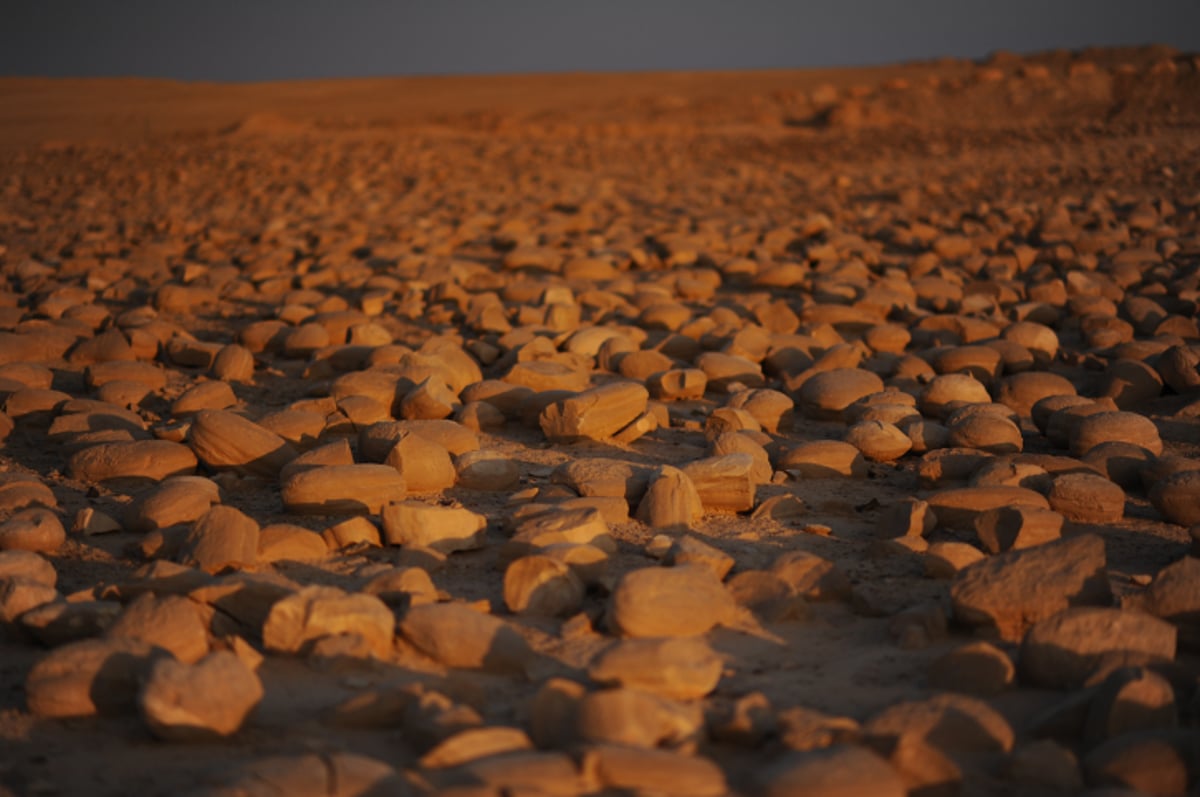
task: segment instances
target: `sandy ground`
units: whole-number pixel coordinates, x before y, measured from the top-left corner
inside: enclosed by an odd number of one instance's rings
[[[1002,294],[1077,269],[1106,272],[1121,250],[1149,251],[1145,281],[1069,289],[1107,300],[1129,332],[1116,343],[1089,339],[1074,309],[1057,313],[1058,356],[1037,367],[1066,377],[1082,396],[1101,397],[1111,388],[1115,345],[1169,339],[1196,351],[1194,286],[1200,258],[1200,75],[1195,57],[1146,49],[812,72],[398,79],[228,86],[140,80],[0,80],[0,330],[36,334],[57,324],[75,337],[50,357],[0,356],[0,362],[41,361],[67,398],[97,398],[85,370],[107,356],[77,352],[78,342],[115,328],[167,381],[131,406],[149,436],[168,437],[183,423],[172,402],[212,376],[210,366],[171,354],[175,338],[220,346],[243,341],[253,324],[282,317],[286,331],[343,311],[411,350],[447,334],[474,354],[484,378],[503,379],[522,345],[539,336],[557,344],[559,361],[577,325],[642,329],[641,348],[665,347],[677,368],[692,368],[699,350],[749,352],[766,374],[761,386],[798,399],[807,369],[833,346],[862,340],[862,326],[805,320],[813,305],[874,306],[865,290],[885,275],[943,280],[880,316],[910,330],[916,360],[970,340],[922,319],[975,317],[1005,327],[1023,310]],[[706,424],[732,393],[711,389],[699,400],[665,403],[669,423],[634,441],[554,442],[518,417],[477,431],[480,447],[516,464],[520,481],[494,492],[455,486],[419,501],[452,500],[489,518],[484,546],[452,554],[431,574],[443,600],[471,601],[517,628],[536,655],[522,677],[445,666],[399,636],[389,657],[267,655],[257,672],[266,694],[244,727],[230,738],[191,744],[156,740],[134,705],[111,716],[55,719],[29,711],[25,679],[47,651],[11,621],[0,643],[0,785],[17,795],[174,794],[217,787],[268,756],[355,753],[386,763],[407,786],[305,785],[315,794],[432,792],[442,782],[417,762],[432,745],[427,720],[399,714],[370,729],[340,727],[329,712],[366,691],[415,684],[473,710],[484,725],[530,727],[533,695],[553,676],[590,684],[586,667],[614,639],[606,614],[611,590],[628,571],[657,565],[655,531],[636,519],[612,520],[608,573],[566,618],[514,614],[504,605],[505,525],[522,502],[558,500],[554,469],[585,456],[647,467],[682,466],[712,453]],[[754,507],[779,495],[799,498],[804,512],[781,520],[707,509],[691,533],[735,559],[734,574],[766,570],[785,551],[809,551],[834,564],[850,588],[830,601],[792,594],[790,616],[757,605],[758,633],[718,627],[704,637],[724,661],[720,685],[697,705],[709,716],[685,741],[659,740],[656,746],[716,763],[729,794],[777,793],[763,772],[805,746],[783,731],[799,708],[846,720],[854,743],[890,755],[865,727],[887,707],[945,692],[928,681],[933,661],[982,637],[1016,660],[1019,641],[976,631],[954,613],[950,579],[930,577],[925,544],[901,550],[882,533],[891,507],[966,482],[922,483],[919,452],[870,463],[855,478],[796,478],[780,470],[754,487]],[[1056,788],[1015,765],[1036,716],[1070,696],[1021,680],[981,699],[1016,736],[980,752],[947,745],[930,757],[954,771],[931,792],[912,762],[890,759],[910,793],[1056,794],[1101,784],[1090,741],[1067,735],[1057,749],[1075,773]],[[61,403],[22,416],[11,371],[0,393],[16,426],[0,447],[0,472],[30,474],[50,488],[65,527],[89,507],[121,520],[150,486],[92,483],[67,464],[74,451],[99,439],[50,433]],[[1117,601],[1137,595],[1161,569],[1188,555],[1188,526],[1166,521],[1140,484],[1128,486],[1121,518],[1068,521],[1067,536],[1097,533],[1107,546],[1107,577]],[[343,325],[313,348],[286,351],[281,337],[254,349],[254,378],[231,382],[238,412],[253,420],[326,397],[351,361]],[[74,533],[48,557],[57,571],[57,592],[73,602],[117,596],[144,563],[145,535],[124,528],[92,537]],[[394,546],[332,551],[320,561],[257,562],[242,569],[356,591],[379,566],[410,561]],[[282,506],[279,481],[201,462],[196,471],[217,481],[222,500],[263,524],[289,522],[320,532],[342,519],[298,514]],[[1197,393],[1159,384],[1124,409],[1153,420],[1167,456],[1200,459]],[[790,423],[749,437],[774,459],[804,441],[844,439],[848,425],[796,408]],[[1167,332],[1128,323],[1120,288],[1160,297],[1174,286],[1181,324]],[[1175,725],[1196,735],[1196,651],[1174,654]],[[930,376],[905,384],[891,359],[863,344],[837,352],[917,398]],[[767,709],[752,733],[720,739],[719,710],[758,693]],[[313,435],[288,427],[298,451],[344,439],[358,452],[360,427],[333,412]],[[777,300],[798,315],[794,327],[770,329],[761,352],[738,329],[764,329],[753,309]],[[513,794],[639,791],[585,779],[578,785],[496,783]],[[1019,423],[1024,454],[1069,456],[1025,416]],[[1075,238],[1061,244],[1039,231],[1058,206],[1074,211]],[[662,302],[685,308],[687,321],[669,329],[646,314]],[[489,293],[503,309],[500,324],[482,324],[471,300]],[[557,285],[580,315],[547,313],[540,296]],[[563,265],[587,257],[608,264],[608,276],[572,276]],[[973,531],[938,526],[925,541],[979,543]],[[1044,270],[1004,271],[1018,247],[1029,247]],[[150,306],[156,324],[134,337],[127,312]],[[805,356],[775,366],[769,354],[791,340]],[[966,239],[966,252],[933,253],[944,236]],[[791,283],[765,275],[789,262],[804,272]],[[593,385],[617,378],[585,356]],[[598,740],[562,746],[579,762]],[[1133,209],[1150,206],[1157,224],[1134,224]],[[186,286],[186,300],[166,299],[162,285]]]

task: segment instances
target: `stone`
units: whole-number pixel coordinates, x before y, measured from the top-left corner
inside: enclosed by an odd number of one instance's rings
[[[197,604],[188,598],[175,595],[156,596],[152,593],[145,593],[127,605],[106,633],[109,637],[135,640],[170,652],[174,658],[185,663],[194,663],[209,653],[208,631]]]
[[[987,414],[976,414],[949,425],[949,433],[948,444],[953,447],[972,448],[998,455],[1020,453],[1024,446],[1021,429],[1009,419]]]
[[[952,540],[935,542],[929,545],[924,554],[923,563],[925,574],[934,579],[952,579],[960,572],[974,564],[985,559],[986,555],[977,548],[967,543]]]
[[[324,559],[329,554],[329,547],[322,535],[308,529],[290,524],[283,523],[268,525],[260,529],[257,561],[264,563],[271,563],[284,561],[303,562],[312,562]]]
[[[1034,623],[1023,639],[1019,656],[1019,668],[1022,679],[1033,685],[1048,688],[1079,688],[1102,666],[1137,665],[1175,659],[1176,630],[1170,623],[1140,612],[1098,607],[1077,607],[1068,609]]]
[[[420,382],[400,400],[399,415],[406,420],[436,420],[448,418],[461,406],[457,396],[447,385],[440,376],[429,376]]]
[[[551,476],[552,483],[565,484],[581,496],[619,497],[635,503],[646,491],[651,474],[650,469],[626,462],[604,458],[573,458],[554,470]]]
[[[719,580],[706,568],[696,565],[679,567],[654,567],[637,569],[626,573],[613,589],[607,608],[608,624],[615,634],[627,637],[683,637],[703,634],[715,626],[731,624],[737,616],[736,604]]]
[[[192,664],[165,659],[157,660],[150,670],[147,682],[139,697],[139,706],[143,719],[154,736],[163,740],[183,742],[206,741],[230,736],[237,732],[263,697],[264,691],[258,676],[233,653],[228,651],[217,651]]]
[[[905,737],[915,737],[950,755],[996,752],[1003,753],[1011,751],[1015,738],[1014,730],[1004,717],[983,700],[963,694],[941,693],[927,699],[903,701],[886,708],[872,717],[863,727],[863,736],[874,744],[889,748]]]
[[[1078,760],[1072,751],[1055,741],[1048,739],[1043,739],[1019,745],[1014,751],[1008,765],[1008,777],[1020,785],[1036,788],[1049,788],[1058,792],[1079,793],[1083,788],[1083,780]]]
[[[1055,511],[1023,507],[1004,506],[991,509],[978,515],[975,520],[975,530],[985,550],[992,554],[1038,546],[1061,538],[1064,520],[1062,515]]]
[[[414,501],[404,501],[385,506],[382,513],[383,539],[389,545],[429,548],[445,554],[478,548],[483,545],[487,524],[487,517],[461,507],[429,505]]]
[[[984,641],[977,641],[962,645],[942,655],[931,663],[927,675],[929,686],[935,689],[957,692],[982,697],[989,697],[1000,693],[1013,684],[1016,668],[1008,655],[991,643]]]
[[[83,449],[71,456],[68,462],[68,472],[72,477],[85,482],[100,483],[130,481],[135,482],[159,482],[171,476],[190,474],[196,469],[197,458],[187,446],[165,440],[138,440],[140,441],[104,443]]]
[[[846,600],[850,598],[851,584],[845,573],[832,562],[808,551],[795,550],[784,552],[774,559],[768,570],[789,585],[793,593],[807,600],[816,601]]]
[[[694,742],[702,731],[703,717],[701,708],[696,704],[684,705],[641,690],[617,687],[585,694],[578,702],[575,714],[575,733],[582,741],[597,744],[611,744],[640,749],[648,749]]]
[[[503,674],[524,674],[535,657],[528,644],[520,634],[503,620],[477,611],[461,603],[441,603],[412,607],[403,615],[398,629],[406,640],[420,651],[444,666],[457,668],[474,669]]]
[[[786,451],[778,458],[777,469],[800,479],[838,478],[844,477],[861,478],[866,477],[867,465],[859,449],[850,443],[832,440],[816,440],[802,443]]]
[[[942,418],[961,406],[969,404],[990,403],[991,397],[985,385],[968,374],[945,374],[938,376],[929,382],[919,399],[918,405],[923,415],[934,418]]]
[[[253,355],[248,349],[238,344],[232,343],[224,346],[219,350],[213,360],[210,373],[217,379],[228,382],[252,382],[255,364]]]
[[[273,477],[296,456],[296,449],[281,436],[241,416],[226,410],[206,410],[195,414],[188,435],[188,441],[200,461],[213,470],[233,470],[241,473]]]
[[[875,528],[876,535],[883,539],[892,539],[910,536],[923,537],[934,529],[937,523],[936,516],[927,501],[911,497],[905,497],[885,509],[883,515]]]
[[[410,606],[436,603],[438,599],[438,591],[427,571],[419,567],[396,567],[385,571],[374,577],[361,587],[361,591],[378,597],[391,607],[406,608]]]
[[[987,511],[1001,507],[1017,507],[1050,510],[1050,503],[1039,493],[1026,488],[1010,486],[990,486],[957,488],[940,491],[929,497],[928,501],[941,527],[968,530],[973,529],[977,517]]]
[[[531,555],[516,559],[507,566],[504,578],[504,600],[509,610],[516,614],[527,614],[554,617],[563,617],[576,613],[582,605],[585,591],[584,583],[566,563],[546,555]]]
[[[182,543],[178,558],[180,563],[199,568],[210,573],[216,573],[228,567],[236,568],[251,565],[256,561],[259,542],[259,527],[256,521],[232,507],[218,505],[212,507],[192,525]]]
[[[521,476],[520,468],[515,461],[494,451],[478,450],[462,454],[456,463],[458,486],[466,489],[496,492],[513,490],[519,485]]]
[[[852,795],[872,795],[876,797],[903,797],[908,793],[902,778],[885,760],[866,748],[847,744],[835,744],[825,748],[787,754],[758,775],[763,787],[758,793],[765,797],[792,797],[803,794],[807,797],[848,797]]]
[[[511,752],[533,750],[533,745],[526,733],[518,728],[499,726],[486,726],[475,728],[468,728],[451,735],[421,757],[419,764],[423,769],[440,769],[460,766],[465,763]]]
[[[403,478],[407,490],[415,493],[436,492],[455,486],[458,474],[449,452],[443,445],[416,432],[402,431],[396,443],[386,456],[385,464],[397,470]]]
[[[286,510],[295,514],[340,515],[367,513],[375,514],[391,503],[404,500],[407,493],[405,479],[396,469],[387,465],[364,464],[320,466],[292,473],[282,482],[281,497]]]
[[[735,564],[734,558],[690,534],[685,534],[674,541],[666,553],[664,564],[670,566],[694,564],[707,567],[719,580],[723,580]]]
[[[891,462],[900,458],[912,449],[912,439],[893,424],[877,420],[865,420],[855,424],[847,430],[844,440],[859,450],[866,459],[877,462]]]
[[[1193,650],[1200,650],[1200,559],[1192,556],[1182,558],[1160,570],[1145,591],[1138,595],[1126,597],[1125,606],[1144,611],[1173,623],[1178,629],[1180,646]]]
[[[642,385],[629,382],[616,382],[588,390],[550,405],[542,412],[539,422],[543,432],[551,442],[572,442],[583,439],[602,440],[610,438],[646,411],[649,394]]]
[[[375,524],[367,518],[362,516],[354,516],[331,526],[322,533],[322,537],[330,549],[336,550],[352,546],[363,545],[374,547],[381,547],[382,541],[379,530]]]
[[[215,504],[220,503],[220,492],[216,483],[204,477],[192,476],[177,476],[168,479],[154,489],[139,497],[125,515],[125,527],[131,531],[143,533],[197,520]]]
[[[25,579],[53,588],[57,582],[57,573],[53,565],[46,559],[36,553],[19,549],[14,550],[0,551],[0,578],[6,578],[13,577]]]
[[[693,486],[705,511],[720,512],[742,512],[753,508],[756,487],[754,478],[755,460],[750,454],[734,453],[692,461],[681,469]]]
[[[803,598],[797,595],[791,585],[777,574],[763,570],[749,569],[737,573],[726,582],[727,591],[738,605],[752,612],[764,621],[777,623],[804,619],[807,615],[807,608]]]
[[[704,507],[701,497],[690,477],[684,471],[665,465],[657,469],[651,477],[644,495],[639,502],[636,513],[637,518],[654,529],[665,530],[686,530],[703,517]]]
[[[1047,496],[1051,508],[1073,521],[1080,523],[1108,523],[1119,522],[1125,514],[1125,494],[1121,488],[1102,476],[1086,473],[1066,473],[1057,475],[1051,481]]]
[[[722,770],[714,763],[704,758],[686,755],[668,750],[639,749],[617,745],[594,745],[584,753],[583,768],[590,777],[602,787],[622,793],[657,794],[685,794],[697,797],[718,797],[728,793],[728,786]]]
[[[1165,677],[1145,667],[1123,667],[1112,672],[1099,685],[1089,707],[1084,733],[1085,743],[1090,747],[1129,733],[1159,729],[1173,729],[1178,723],[1178,711],[1175,692],[1170,683]]]
[[[178,417],[187,417],[204,410],[224,410],[237,404],[237,398],[228,384],[222,381],[199,382],[190,388],[171,404],[171,415]]]
[[[56,553],[66,541],[66,532],[56,514],[48,509],[34,507],[20,511],[7,520],[0,524],[0,551],[27,551],[35,553]]]
[[[11,628],[23,619],[25,615],[39,607],[58,601],[60,597],[54,587],[24,576],[15,575],[0,577],[0,634],[6,627]]]
[[[865,396],[882,391],[885,387],[881,378],[872,372],[855,368],[837,368],[832,370],[817,372],[804,381],[797,394],[797,403],[805,415],[816,420],[840,421],[844,412],[851,404]]]
[[[1089,751],[1083,759],[1084,780],[1090,785],[1098,787],[1122,787],[1144,795],[1183,795],[1197,779],[1196,761],[1200,760],[1200,734],[1192,729],[1146,731],[1124,735],[1108,741]]]
[[[359,593],[347,593],[333,587],[309,586],[275,603],[270,609],[262,630],[264,646],[270,651],[288,654],[303,654],[308,646],[324,637],[352,634],[359,636],[373,656],[384,660],[392,654],[395,619],[390,609],[376,596]]]
[[[29,712],[35,716],[53,718],[87,717],[97,715],[111,716],[131,713],[135,709],[138,693],[155,659],[159,657],[148,644],[120,637],[85,640],[58,647],[40,659],[29,672],[25,681],[25,700]]]
[[[1009,407],[1023,417],[1031,417],[1033,407],[1039,402],[1049,397],[1060,396],[1075,396],[1077,392],[1075,386],[1065,377],[1045,371],[1027,371],[1009,375],[1000,380],[996,392],[996,401]]]
[[[751,415],[766,433],[774,434],[790,429],[794,421],[794,402],[790,397],[780,391],[762,388],[735,393],[725,405],[730,408],[743,410]]]
[[[1098,445],[1111,442],[1125,442],[1147,450],[1157,456],[1163,454],[1163,445],[1158,429],[1150,419],[1138,413],[1119,411],[1115,412],[1102,412],[1083,417],[1071,431],[1069,438],[1071,452],[1078,457],[1085,456]]]
[[[1149,493],[1150,501],[1162,516],[1169,522],[1184,526],[1200,525],[1200,470],[1187,470],[1172,474],[1154,484]]]
[[[1004,640],[1015,641],[1021,639],[1029,627],[1070,607],[1109,604],[1112,598],[1107,579],[1104,541],[1093,535],[1079,535],[1032,548],[995,555],[964,569],[956,576],[951,588],[951,598],[957,620],[969,626],[981,626],[995,630]]]
[[[699,637],[625,639],[602,651],[588,666],[588,676],[601,686],[621,686],[645,691],[674,700],[694,700],[706,696],[715,689],[724,669],[722,659]]]
[[[343,752],[332,752],[264,757],[240,767],[229,777],[226,785],[205,794],[221,797],[255,794],[267,795],[274,794],[298,797],[363,797],[374,794],[408,794],[408,785],[392,767],[380,761],[361,755]]]

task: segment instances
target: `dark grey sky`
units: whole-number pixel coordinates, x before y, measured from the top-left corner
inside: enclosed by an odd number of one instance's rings
[[[1092,45],[1166,43],[1184,50],[1200,50],[1200,0],[390,0],[0,0],[0,74],[59,76],[127,75],[229,81],[420,74],[769,68],[875,64],[943,56],[979,57],[999,48],[1021,52]]]

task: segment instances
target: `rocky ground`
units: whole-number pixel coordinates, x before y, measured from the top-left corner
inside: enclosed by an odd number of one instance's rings
[[[489,82],[426,83],[419,114],[379,86],[154,88],[170,112],[132,103],[141,86],[61,83],[87,112],[30,105],[30,83],[2,83],[12,125],[0,173],[0,795],[420,795],[891,795],[1184,794],[1200,776],[1200,60],[1155,48],[927,64],[858,74],[567,78],[525,79],[479,110]]]

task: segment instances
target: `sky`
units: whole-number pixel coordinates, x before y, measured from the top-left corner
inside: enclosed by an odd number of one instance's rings
[[[0,76],[134,76],[213,81],[255,81],[316,78],[449,74],[790,68],[882,64],[949,56],[979,58],[999,49],[1020,52],[1105,45],[1168,44],[1186,51],[1200,51],[1200,0],[0,0]]]

